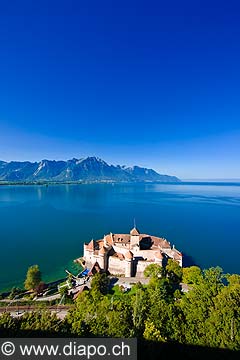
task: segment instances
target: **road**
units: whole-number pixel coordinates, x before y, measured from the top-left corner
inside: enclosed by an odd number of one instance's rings
[[[59,319],[63,319],[67,314],[68,310],[72,307],[68,305],[56,305],[52,306],[42,307],[31,305],[28,306],[14,306],[0,307],[0,313],[8,312],[14,317],[18,317],[22,316],[25,312],[42,311],[46,311],[47,310],[51,312],[52,313],[56,313],[56,314]]]
[[[114,285],[123,285],[129,287],[130,287],[134,284],[141,282],[141,284],[145,285],[149,283],[149,278],[141,277],[116,277],[112,276],[111,278]]]

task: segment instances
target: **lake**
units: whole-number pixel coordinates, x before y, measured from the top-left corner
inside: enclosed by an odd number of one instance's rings
[[[205,268],[220,265],[225,272],[240,273],[240,184],[222,183],[188,183],[175,184],[108,184],[56,185],[42,186],[38,185],[0,186],[0,239],[1,243],[0,260],[0,290],[7,290],[14,286],[20,286],[24,280],[29,265],[39,264],[44,280],[49,281],[65,277],[65,268],[75,272],[79,271],[72,261],[83,254],[83,242],[89,242],[92,238],[97,239],[110,232],[121,233],[128,233],[133,226],[135,217],[137,227],[141,232],[164,237],[184,254],[185,265],[195,264]]]

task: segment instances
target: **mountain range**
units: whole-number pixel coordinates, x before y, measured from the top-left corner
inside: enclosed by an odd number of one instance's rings
[[[143,168],[138,166],[129,167],[117,165],[117,166],[107,164],[104,160],[96,157],[88,157],[86,158],[78,159],[74,158],[70,160],[65,161],[47,160],[43,160],[39,162],[28,162],[30,161],[20,162],[14,161],[8,162],[0,161],[0,181],[15,182],[37,182],[41,181],[68,182],[95,182],[99,181],[128,182],[151,182],[155,181],[162,182],[178,182],[181,180],[174,176],[164,175],[158,173],[152,169]]]

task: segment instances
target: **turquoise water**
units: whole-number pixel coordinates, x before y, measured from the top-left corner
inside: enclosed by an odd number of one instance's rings
[[[134,217],[141,232],[165,237],[180,250],[184,253],[185,264],[196,264],[204,268],[220,265],[225,272],[240,273],[240,184],[190,183],[176,184],[147,184],[113,184],[66,185],[32,186],[0,186],[0,239],[1,243],[0,260],[0,289],[8,289],[15,285],[20,285],[24,279],[28,266],[39,263],[45,281],[49,281],[64,277],[66,268],[76,270],[73,266],[73,259],[82,255],[83,242],[88,242],[93,238],[97,239],[110,232],[128,232],[133,226]]]

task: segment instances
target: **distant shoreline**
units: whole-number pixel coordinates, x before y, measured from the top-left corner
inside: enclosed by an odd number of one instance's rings
[[[182,179],[182,182],[213,182],[228,183],[226,182],[235,183],[240,183],[240,178],[205,178],[207,179],[201,178],[190,178],[186,179]]]
[[[73,185],[94,184],[154,184],[152,183],[159,184],[177,184],[181,183],[181,181],[173,182],[150,181],[137,181],[133,182],[127,181],[105,180],[87,181],[63,181],[59,182],[51,181],[42,181],[44,182],[38,181],[29,181],[25,182],[19,181],[20,182],[5,181],[1,181],[0,179],[0,185],[44,185],[48,186],[49,185]]]
[[[138,185],[143,184],[145,185],[150,184],[173,185],[210,185],[222,186],[220,185],[227,186],[240,186],[240,179],[233,180],[229,179],[208,180],[200,179],[202,180],[196,179],[192,180],[182,180],[175,182],[148,181],[137,181],[133,182],[127,181],[105,180],[81,181],[68,181],[64,182],[64,181],[59,182],[51,181],[30,181],[24,182],[0,181],[0,186],[45,186],[47,187],[51,185],[81,185],[100,184],[119,185],[117,184],[134,185]]]

